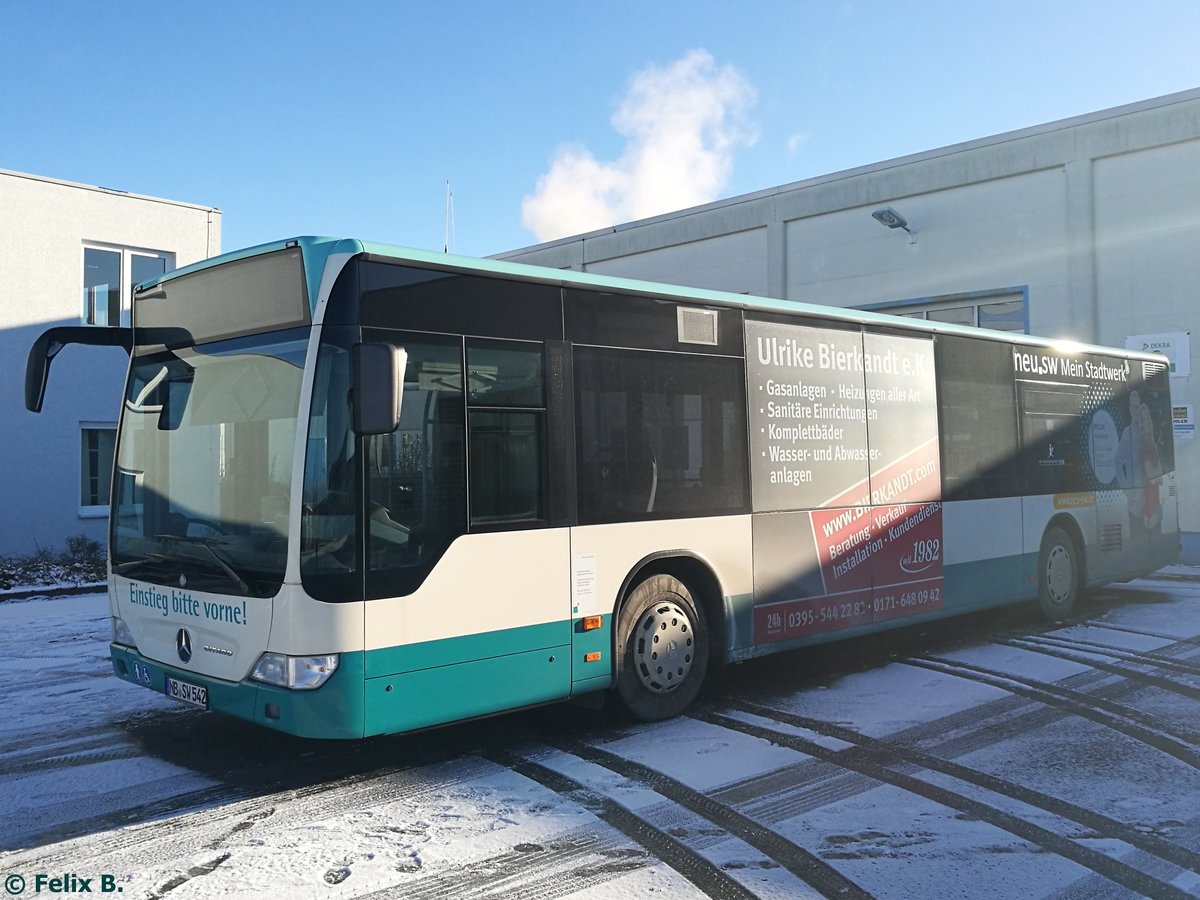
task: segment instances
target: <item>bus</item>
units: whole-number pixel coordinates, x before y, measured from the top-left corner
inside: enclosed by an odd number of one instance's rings
[[[31,348],[26,375],[26,406],[41,409],[51,361],[69,343],[122,345],[130,354],[111,485],[108,592],[114,675],[182,702],[304,737],[346,739],[425,728],[603,691],[642,722],[677,716],[695,699],[706,674],[725,664],[1005,604],[1033,600],[1050,619],[1066,618],[1086,588],[1141,576],[1177,559],[1180,542],[1168,371],[1164,357],[870,313],[410,250],[346,239],[306,237],[260,246],[184,267],[136,287],[131,328],[51,328]]]

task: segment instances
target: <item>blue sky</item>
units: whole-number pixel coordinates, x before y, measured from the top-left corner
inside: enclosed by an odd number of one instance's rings
[[[593,218],[639,216],[750,191],[1200,86],[1200,4],[1197,0],[984,2],[706,2],[459,2],[427,3],[95,2],[0,0],[0,168],[220,207],[224,250],[298,234],[336,234],[438,250],[444,241],[446,181],[454,191],[454,243],[458,253],[485,255],[607,223]]]

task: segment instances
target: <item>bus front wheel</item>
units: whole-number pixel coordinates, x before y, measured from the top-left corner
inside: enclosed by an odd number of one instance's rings
[[[1058,621],[1070,615],[1078,598],[1081,581],[1081,557],[1074,541],[1065,530],[1057,526],[1050,526],[1043,537],[1039,559],[1039,585],[1038,602],[1040,610],[1047,619]]]
[[[641,582],[631,593],[622,607],[617,620],[617,656],[616,693],[623,707],[635,718],[642,721],[657,721],[679,715],[699,693],[708,666],[709,642],[703,611],[683,582],[667,574],[655,574]]]

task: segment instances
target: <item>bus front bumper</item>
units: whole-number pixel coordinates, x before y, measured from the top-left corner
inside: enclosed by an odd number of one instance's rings
[[[110,644],[113,672],[120,679],[147,688],[188,705],[222,713],[300,737],[331,739],[359,739],[364,735],[364,653],[341,653],[338,668],[324,685],[314,690],[291,690],[246,679],[237,683],[213,679],[147,659],[130,646]]]

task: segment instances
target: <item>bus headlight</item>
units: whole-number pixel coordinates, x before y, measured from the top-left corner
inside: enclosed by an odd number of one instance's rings
[[[294,690],[313,690],[323,685],[338,667],[339,658],[337,654],[330,655],[298,657],[274,653],[263,653],[251,674],[252,679]]]
[[[119,617],[111,617],[112,635],[112,643],[122,645],[136,649],[136,642],[127,624]]]

